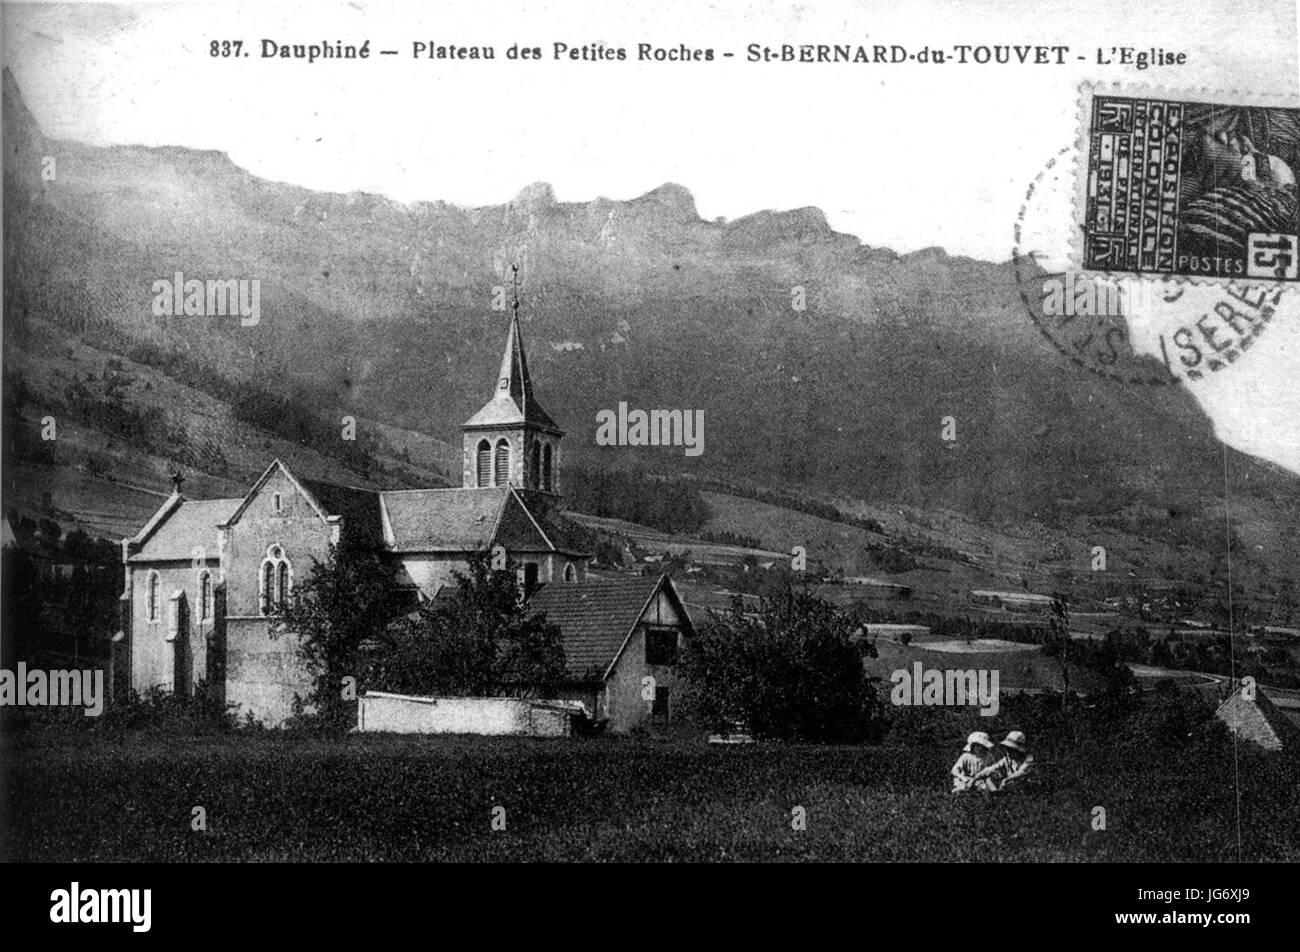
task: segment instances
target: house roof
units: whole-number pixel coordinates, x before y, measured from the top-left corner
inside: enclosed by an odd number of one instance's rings
[[[534,396],[526,361],[516,308],[511,320],[504,352],[493,396],[479,411],[462,425],[466,428],[488,428],[529,424],[558,433],[562,432],[554,421],[540,406]]]
[[[1300,744],[1300,730],[1272,702],[1257,685],[1254,690],[1255,697],[1252,701],[1245,698],[1240,685],[1222,702],[1215,714],[1226,723],[1230,731],[1269,750],[1294,747]]]
[[[168,500],[174,507],[159,521],[143,530],[134,540],[140,547],[127,561],[155,561],[191,560],[196,545],[210,545],[209,553],[215,557],[217,553],[217,526],[228,520],[243,500],[239,498],[230,498],[203,500],[189,500],[179,496],[175,502]]]
[[[665,576],[658,576],[546,584],[532,596],[528,606],[531,613],[544,613],[548,621],[560,626],[568,676],[576,681],[603,681],[610,671],[646,607],[662,585],[671,585]]]

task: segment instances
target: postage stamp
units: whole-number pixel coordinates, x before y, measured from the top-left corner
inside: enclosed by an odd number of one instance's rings
[[[1300,281],[1300,234],[1296,174],[1300,164],[1300,104],[1271,97],[1198,94],[1186,97],[1158,89],[1084,86],[1081,92],[1081,132],[1075,215],[1080,217],[1075,260],[1084,271],[1255,283]]]
[[[1019,298],[1043,337],[1074,365],[1093,374],[1127,384],[1174,385],[1214,380],[1241,361],[1279,317],[1284,322],[1300,314],[1300,289],[1280,280],[1256,281],[1196,276],[1080,270],[1070,259],[1069,232],[1062,212],[1078,194],[1068,158],[1076,149],[1068,145],[1053,155],[1028,185],[1015,222],[1012,263]]]

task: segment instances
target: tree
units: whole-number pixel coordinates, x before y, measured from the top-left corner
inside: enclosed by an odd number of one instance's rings
[[[1061,675],[1063,691],[1062,696],[1062,708],[1066,706],[1070,692],[1070,672],[1069,663],[1072,644],[1068,606],[1068,596],[1059,593],[1053,595],[1047,627],[1044,631],[1044,654],[1055,658]]]
[[[343,678],[359,678],[362,644],[379,638],[401,604],[394,593],[390,569],[375,554],[345,542],[330,547],[328,560],[315,563],[309,576],[295,587],[291,598],[272,615],[271,636],[294,635],[298,637],[304,660],[313,676],[313,687],[309,698],[325,725],[343,730],[355,723],[355,698],[344,699]]]
[[[467,574],[456,573],[456,587],[450,593],[423,604],[415,615],[399,619],[382,634],[366,665],[366,684],[394,692],[456,696],[553,696],[564,676],[565,661],[560,629],[541,614],[530,615],[512,565],[505,570],[493,570],[487,553],[470,558]]]
[[[696,708],[702,718],[714,726],[742,722],[755,737],[817,741],[858,741],[870,735],[876,710],[876,696],[863,665],[862,651],[849,639],[858,626],[855,619],[822,599],[787,586],[779,595],[761,599],[758,612],[745,611],[743,599],[734,598],[728,611],[711,613],[710,620],[687,647],[680,670],[696,699]]]

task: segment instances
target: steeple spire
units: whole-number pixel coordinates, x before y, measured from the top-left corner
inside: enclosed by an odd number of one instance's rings
[[[487,404],[463,425],[472,427],[527,423],[560,433],[559,427],[540,406],[535,399],[530,375],[528,370],[519,319],[518,265],[512,266],[514,289],[511,317],[504,351],[493,395]]]
[[[463,425],[462,453],[465,488],[485,488],[505,485],[559,495],[559,442],[564,433],[541,407],[534,396],[525,354],[519,320],[518,266],[512,266],[514,297],[505,348],[492,398]]]
[[[529,409],[528,405],[533,399],[531,380],[528,371],[519,323],[518,266],[513,264],[514,292],[511,321],[497,383],[497,396],[506,391],[527,420]]]

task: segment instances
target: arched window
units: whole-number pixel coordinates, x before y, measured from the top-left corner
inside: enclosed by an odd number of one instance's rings
[[[208,621],[212,619],[213,613],[213,594],[211,572],[204,571],[200,576],[199,585],[199,612],[201,621]]]
[[[269,560],[263,562],[261,569],[260,592],[261,613],[265,615],[270,613],[274,598],[274,563]]]
[[[491,486],[491,452],[490,445],[487,440],[481,440],[477,447],[476,470],[476,486],[481,487]]]
[[[158,620],[159,602],[159,589],[160,581],[159,574],[155,571],[150,571],[147,580],[147,620],[153,622]]]
[[[292,574],[291,563],[285,555],[281,546],[274,544],[268,547],[266,559],[262,563],[259,582],[261,610],[264,615],[283,607],[286,602],[292,586]]]
[[[544,455],[542,468],[543,476],[543,489],[548,492],[552,490],[554,481],[552,447],[548,442],[544,447],[543,453]]]
[[[564,582],[572,582],[576,581],[577,574],[574,565],[571,563],[566,563],[564,570]]]
[[[542,447],[540,441],[534,440],[531,445],[530,460],[530,472],[529,485],[533,488],[541,488],[541,461]]]
[[[510,452],[510,446],[507,440],[503,438],[498,440],[495,448],[493,485],[498,486],[506,485],[509,480]]]

